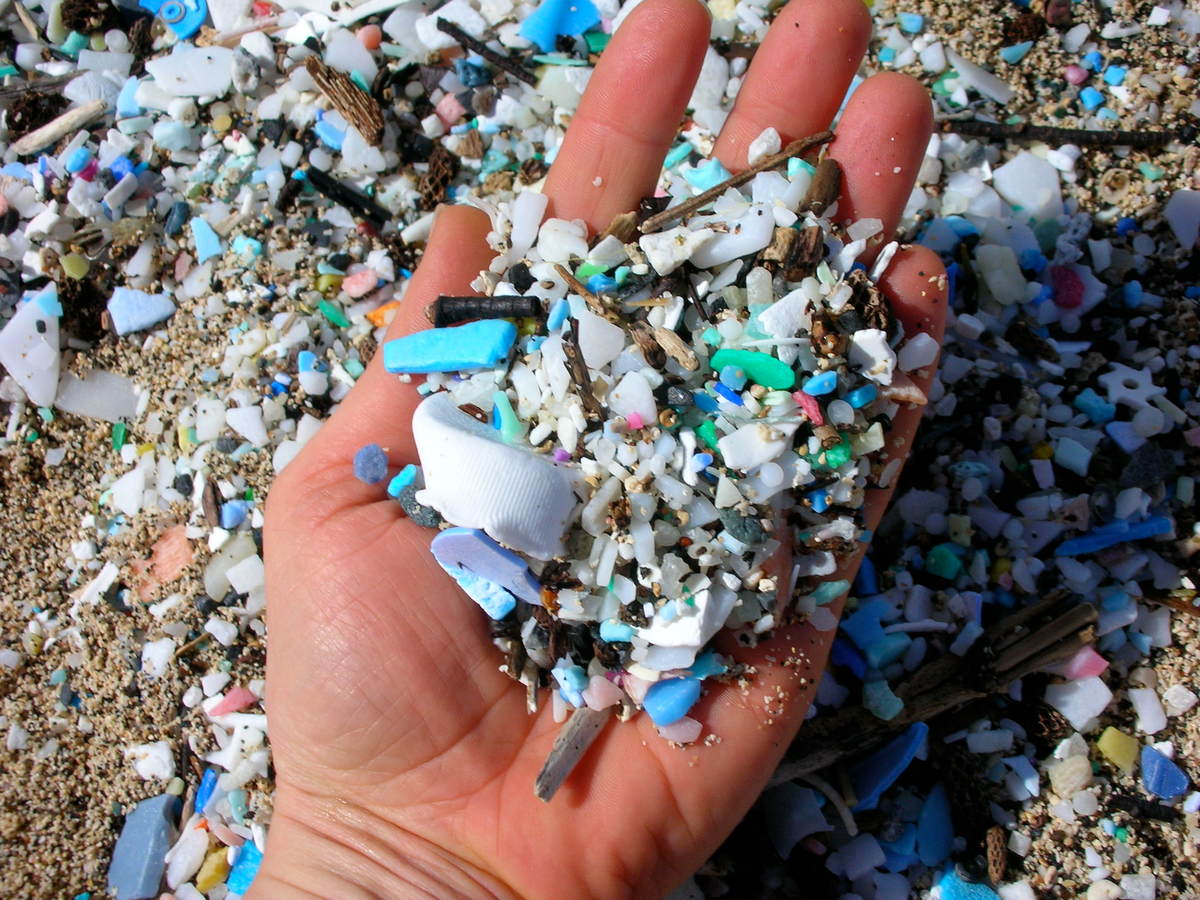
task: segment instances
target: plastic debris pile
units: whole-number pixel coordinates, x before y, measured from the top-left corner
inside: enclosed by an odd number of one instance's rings
[[[632,5],[453,1],[432,12],[415,3],[285,11],[262,2],[214,2],[201,32],[203,5],[161,4],[167,30],[123,6],[90,17],[68,3],[9,5],[0,12],[15,41],[0,69],[6,91],[0,190],[0,358],[5,492],[39,501],[34,514],[20,508],[4,552],[3,729],[15,784],[4,800],[5,826],[39,833],[39,844],[0,875],[7,894],[55,891],[55,896],[112,885],[119,898],[155,897],[163,880],[178,898],[238,896],[256,872],[270,818],[269,737],[260,703],[264,597],[259,533],[264,492],[360,376],[403,294],[437,202],[481,196],[493,205],[498,237],[521,226],[594,295],[631,298],[670,263],[670,248],[637,247],[611,262],[566,223],[541,223],[537,191],[596,60]],[[903,228],[947,259],[954,315],[914,466],[857,582],[815,710],[818,719],[864,704],[877,721],[905,715],[903,682],[937,657],[976,659],[994,617],[1059,587],[1097,606],[1097,642],[949,726],[912,724],[849,767],[854,797],[835,778],[780,779],[744,827],[765,821],[773,850],[736,836],[695,881],[709,892],[822,887],[887,900],[932,888],[943,897],[1031,898],[1054,876],[1092,898],[1184,896],[1197,885],[1184,852],[1165,864],[1142,850],[1198,837],[1195,771],[1183,752],[1197,699],[1167,606],[1193,606],[1198,426],[1194,248],[1200,224],[1195,148],[1171,147],[1164,158],[1117,152],[1096,168],[1086,146],[1034,145],[1014,155],[950,134],[932,141]],[[806,393],[830,424],[863,425],[843,380],[831,396],[792,388],[759,388],[743,358],[715,367],[715,351],[769,354],[744,342],[768,339],[758,301],[787,299],[750,264],[718,281],[747,245],[710,272],[704,296],[740,313],[703,328],[692,306],[646,306],[634,319],[672,330],[698,366],[662,365],[693,397],[647,395],[625,364],[644,350],[626,315],[526,289],[514,256],[483,286],[525,300],[533,293],[553,330],[516,334],[513,378],[433,376],[439,394],[498,411],[477,429],[501,452],[521,452],[558,472],[583,474],[578,501],[603,495],[612,467],[649,474],[715,518],[697,527],[716,570],[747,577],[776,536],[775,510],[753,500],[811,465],[792,515],[853,518],[829,492],[848,488],[807,459],[807,424],[750,478],[709,479],[729,440],[753,407],[798,415]],[[975,37],[922,0],[898,10],[881,1],[870,65],[926,74],[940,114],[1056,120],[1085,127],[1157,127],[1195,120],[1196,13],[1177,0],[1119,19],[1107,3],[1072,5],[1074,23],[1051,22],[1060,2],[976,18]],[[714,41],[659,187],[676,200],[723,178],[706,158],[771,15],[760,3],[712,2]],[[715,675],[717,661],[684,645],[619,640],[699,624],[688,606],[679,622],[614,622],[588,599],[599,563],[630,566],[620,590],[638,592],[636,544],[615,542],[604,518],[556,597],[597,622],[605,645],[662,657],[694,655],[690,676]],[[605,325],[622,332],[615,356],[595,371],[606,424],[550,390],[545,354]],[[732,218],[767,203],[773,229],[807,173],[793,167],[714,212]],[[793,575],[768,571],[725,621],[751,634],[774,623],[774,595]],[[428,464],[388,485],[417,522],[438,524]],[[676,443],[670,471],[652,472],[632,417]],[[605,703],[604,684],[563,666],[554,682],[569,697]],[[834,256],[810,301],[827,303],[846,269]],[[989,887],[973,864],[983,846],[1005,866]],[[640,522],[631,492],[628,524],[649,524],[651,544],[681,523]],[[824,594],[809,592],[799,611],[821,622]],[[374,480],[381,454],[365,451],[354,470]],[[519,574],[542,566],[528,554],[504,561]],[[686,686],[664,706],[685,711],[695,686]],[[553,268],[536,273],[565,297],[564,278]],[[717,240],[684,253],[697,266]],[[823,555],[796,582],[822,577]],[[507,647],[538,655],[519,632]],[[509,602],[483,585],[479,600]],[[715,577],[708,598],[733,588]]]

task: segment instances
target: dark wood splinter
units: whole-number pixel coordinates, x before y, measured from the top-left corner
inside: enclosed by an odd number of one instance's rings
[[[442,295],[426,307],[426,316],[435,327],[446,327],[477,319],[540,317],[543,313],[542,303],[538,297],[508,296],[456,296]]]
[[[1160,147],[1175,140],[1188,143],[1195,139],[1198,130],[1193,127],[1185,126],[1175,131],[1132,131],[1065,128],[1024,123],[1006,124],[974,119],[957,120],[949,119],[939,122],[940,131],[993,140],[1034,140],[1057,144],[1071,143],[1084,147],[1130,146],[1136,148]]]
[[[515,78],[531,86],[536,86],[537,78],[527,69],[514,60],[494,50],[464,31],[458,26],[445,18],[439,17],[436,23],[438,29]]]
[[[575,384],[586,415],[590,418],[599,417],[601,411],[600,404],[592,389],[590,373],[579,349],[578,334],[578,319],[573,317],[569,321],[569,329],[562,337],[562,347],[567,360],[569,372]]]

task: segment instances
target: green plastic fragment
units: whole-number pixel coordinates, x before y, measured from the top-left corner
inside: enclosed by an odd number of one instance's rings
[[[690,143],[685,141],[670,150],[665,157],[663,164],[664,168],[670,169],[687,159],[690,155],[693,149]]]
[[[790,366],[771,354],[751,350],[733,349],[720,349],[711,357],[710,365],[715,371],[719,371],[729,364],[742,369],[751,381],[768,388],[779,389],[788,389],[795,385],[795,372]]]
[[[844,579],[838,579],[821,583],[810,595],[816,604],[823,605],[834,601],[848,591],[850,586],[849,582]]]
[[[706,343],[712,346],[718,346],[722,343],[722,338],[719,332],[716,328],[710,327],[703,332],[702,336],[702,340]]]
[[[933,547],[925,557],[925,568],[929,573],[951,580],[956,579],[963,569],[962,561],[950,544],[942,543]]]
[[[935,94],[948,95],[952,93],[952,89],[947,86],[946,82],[960,78],[958,74],[954,69],[948,69],[944,74],[933,83],[932,90]]]
[[[715,451],[719,450],[715,424],[712,420],[706,420],[696,428],[696,432],[700,439],[711,449]]]
[[[20,70],[14,65],[9,64],[7,65],[0,65],[0,78],[12,75],[16,75],[20,73]]]
[[[248,486],[246,490],[245,490],[243,499],[249,502],[254,501],[255,497],[253,488]]]
[[[89,40],[88,36],[75,31],[72,31],[60,47],[60,50],[73,58],[77,56],[80,50],[88,48]]]
[[[354,69],[349,76],[351,81],[365,93],[370,94],[371,92],[371,87],[363,75],[358,71]]]
[[[514,443],[520,439],[522,434],[522,424],[512,407],[511,403],[506,393],[502,391],[496,391],[493,398],[494,407],[499,421],[499,428],[501,436],[505,443]]]
[[[26,436],[25,440],[29,443],[33,443],[37,441],[40,436],[39,432],[35,430],[30,430]]]
[[[38,408],[37,411],[39,415],[44,422],[50,422],[54,420],[54,412],[48,407],[43,406]]]
[[[330,323],[337,327],[345,328],[350,326],[350,322],[339,308],[327,300],[322,300],[317,306]]]
[[[1164,177],[1165,171],[1161,168],[1153,165],[1147,162],[1142,162],[1138,164],[1138,168],[1142,175],[1148,180],[1153,182],[1157,181]]]
[[[1126,843],[1128,839],[1129,833],[1127,828],[1123,826],[1118,826],[1114,831],[1114,836],[1120,843]]]
[[[579,266],[575,273],[575,277],[581,281],[585,280],[593,275],[602,274],[606,269],[597,263],[585,262]]]
[[[351,377],[356,380],[363,374],[365,368],[359,360],[355,359],[349,359],[343,363],[343,367]]]
[[[127,434],[127,427],[125,423],[121,422],[117,422],[112,426],[111,439],[112,449],[119,452],[126,442]]]
[[[630,266],[622,265],[615,270],[613,276],[619,287],[625,283],[632,271]]]
[[[808,461],[814,470],[821,471],[827,471],[837,469],[853,456],[853,446],[848,434],[840,433],[841,440],[839,444],[828,450],[821,450],[814,454],[804,454],[803,458]]]
[[[585,33],[583,36],[590,54],[599,54],[606,48],[610,41],[612,36],[602,31],[591,31]]]

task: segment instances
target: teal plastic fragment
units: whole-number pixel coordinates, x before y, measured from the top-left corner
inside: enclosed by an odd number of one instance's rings
[[[398,498],[400,494],[405,488],[414,483],[419,473],[418,467],[413,464],[408,464],[398,473],[391,479],[388,485],[387,492],[392,498]]]
[[[493,396],[493,402],[499,430],[503,441],[510,444],[520,440],[523,430],[521,422],[514,410],[506,393],[502,391],[496,391]]]
[[[727,180],[731,175],[718,159],[711,159],[697,165],[693,168],[679,170],[686,181],[699,191],[705,191]]]
[[[896,717],[902,710],[904,706],[903,702],[896,696],[887,682],[883,680],[865,681],[863,687],[863,706],[881,720],[888,721]]]
[[[668,151],[663,164],[664,168],[670,169],[687,159],[693,149],[690,143],[685,141]]]
[[[416,373],[445,372],[496,366],[506,358],[514,345],[517,335],[517,325],[504,319],[487,319],[456,326],[427,329],[389,341],[384,346],[384,367],[390,373]]]

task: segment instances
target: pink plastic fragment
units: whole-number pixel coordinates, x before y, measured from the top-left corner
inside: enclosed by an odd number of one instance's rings
[[[1085,646],[1061,666],[1060,674],[1069,680],[1074,680],[1101,675],[1109,665],[1106,659],[1102,656],[1091,646]]]
[[[639,430],[644,427],[644,423],[643,419],[639,413],[633,411],[626,419],[631,430]]]
[[[244,838],[232,831],[228,826],[214,818],[215,819],[207,819],[209,830],[217,839],[227,846],[236,847],[241,847],[244,843]]]
[[[1064,266],[1052,266],[1050,270],[1052,284],[1054,292],[1053,298],[1056,305],[1064,309],[1077,309],[1083,304],[1084,296],[1084,284],[1080,276],[1071,268]]]
[[[378,282],[378,275],[372,268],[366,267],[350,274],[343,279],[341,286],[342,290],[351,298],[359,298],[373,290]]]
[[[1066,67],[1064,74],[1066,80],[1073,85],[1079,85],[1085,82],[1088,78],[1088,74],[1086,70],[1075,64],[1071,64]]]
[[[194,550],[187,536],[186,526],[180,524],[167,529],[153,545],[150,560],[133,560],[129,566],[139,575],[144,577],[137,587],[140,599],[148,600],[159,586],[169,583],[179,578],[194,559]]]
[[[221,702],[215,705],[207,714],[213,718],[237,712],[257,702],[259,697],[243,686],[235,686],[227,692]]]
[[[657,727],[658,732],[664,739],[683,744],[692,743],[698,739],[702,730],[702,726],[700,722],[689,717],[685,716],[669,725]]]
[[[814,425],[819,426],[824,425],[824,420],[818,400],[813,396],[801,390],[793,393],[793,397]]]
[[[624,673],[621,680],[621,684],[625,691],[636,705],[641,705],[644,700],[645,695],[652,683],[628,673]]]
[[[446,127],[451,127],[461,119],[466,113],[466,109],[453,94],[447,93],[438,102],[435,107],[436,114]]]
[[[619,703],[624,695],[617,685],[602,676],[596,675],[591,678],[588,686],[582,693],[583,698],[588,707],[594,710],[602,710]]]
[[[182,282],[190,269],[192,264],[192,257],[186,252],[181,252],[174,262],[174,277],[177,282]]]

